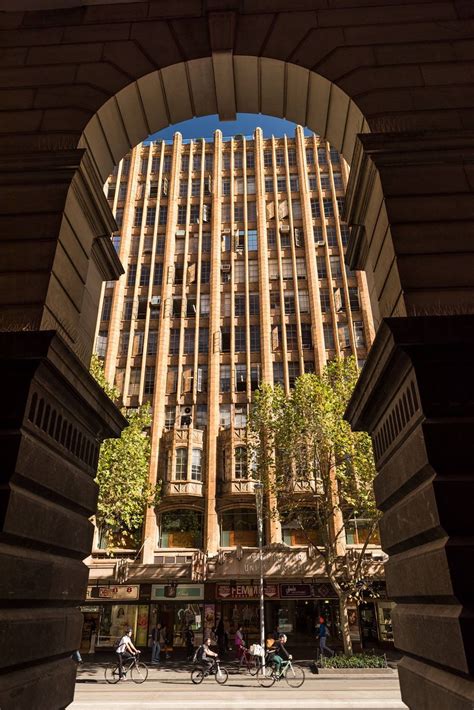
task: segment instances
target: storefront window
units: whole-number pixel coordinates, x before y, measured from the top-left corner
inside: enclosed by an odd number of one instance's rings
[[[378,528],[370,534],[372,525],[372,521],[368,519],[355,518],[348,521],[346,525],[346,542],[350,545],[364,544],[370,535],[369,544],[380,545],[380,537]]]
[[[195,636],[194,641],[195,646],[199,645],[202,641],[203,611],[203,603],[195,602],[197,603],[174,601],[172,602],[162,602],[151,605],[150,618],[150,628],[159,623],[162,627],[166,628],[167,647],[170,654],[177,648],[182,648],[186,646],[186,638],[185,631],[189,625]]]
[[[381,641],[393,641],[392,618],[392,611],[395,605],[391,602],[377,602],[378,614],[379,637]]]
[[[161,517],[159,547],[164,548],[198,548],[202,547],[202,532],[203,528],[202,519],[202,513],[198,511],[188,510],[175,510],[162,513]]]
[[[237,545],[248,546],[257,546],[257,522],[256,511],[253,509],[236,509],[238,510],[227,511],[221,514],[221,546],[226,547],[232,547]]]
[[[134,637],[136,633],[138,612],[139,606],[135,604],[119,604],[103,605],[102,610],[99,632],[97,643],[98,646],[108,646],[113,647],[116,641],[122,637],[127,628],[132,628]]]

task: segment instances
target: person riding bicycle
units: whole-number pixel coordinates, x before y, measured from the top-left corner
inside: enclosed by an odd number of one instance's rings
[[[126,680],[126,677],[123,671],[123,663],[131,659],[131,658],[140,653],[133,644],[131,638],[133,632],[131,628],[128,628],[126,632],[119,641],[116,651],[119,669],[119,676],[120,680]]]
[[[210,636],[204,640],[204,642],[197,652],[197,661],[201,663],[207,676],[209,674],[218,656],[218,654],[211,650],[210,647],[212,642]]]
[[[273,663],[275,671],[275,675],[278,677],[281,671],[281,667],[284,662],[292,659],[292,657],[287,650],[285,646],[287,641],[287,637],[284,633],[280,633],[278,638],[272,647],[272,651],[274,650],[273,658],[272,656],[271,661]]]

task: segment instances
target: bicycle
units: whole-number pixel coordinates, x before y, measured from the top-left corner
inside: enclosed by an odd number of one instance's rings
[[[134,683],[139,684],[145,682],[148,676],[148,668],[145,663],[138,661],[139,655],[137,654],[130,659],[122,664],[122,676],[126,677],[128,672],[130,672],[130,677]],[[112,662],[105,668],[105,679],[107,683],[112,684],[118,683],[120,679],[119,662]]]
[[[193,669],[191,673],[191,680],[193,684],[198,684],[202,683],[204,679],[210,675],[214,675],[217,683],[221,685],[225,684],[228,679],[228,671],[224,668],[220,666],[220,662],[217,657],[209,668],[198,667]]]
[[[257,680],[262,687],[270,687],[277,681],[284,677],[288,685],[293,688],[297,688],[303,685],[305,678],[304,670],[299,665],[293,665],[291,658],[287,662],[284,661],[281,667],[280,673],[276,674],[273,662],[271,661],[258,671]]]
[[[259,656],[252,655],[247,647],[242,647],[242,655],[239,661],[239,672],[241,668],[246,668],[249,674],[253,676],[257,675],[258,672],[261,665],[261,660]]]

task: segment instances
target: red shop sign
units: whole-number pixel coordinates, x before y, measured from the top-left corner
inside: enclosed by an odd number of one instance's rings
[[[226,600],[235,600],[240,599],[244,600],[249,599],[258,599],[260,595],[260,587],[259,583],[239,583],[235,584],[216,584],[216,598]],[[274,598],[278,598],[279,589],[277,584],[264,584],[264,596],[269,599]]]

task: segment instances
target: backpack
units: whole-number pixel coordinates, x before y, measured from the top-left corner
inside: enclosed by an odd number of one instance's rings
[[[193,663],[198,663],[202,662],[203,659],[204,649],[203,645],[200,645],[196,650],[193,659]]]

